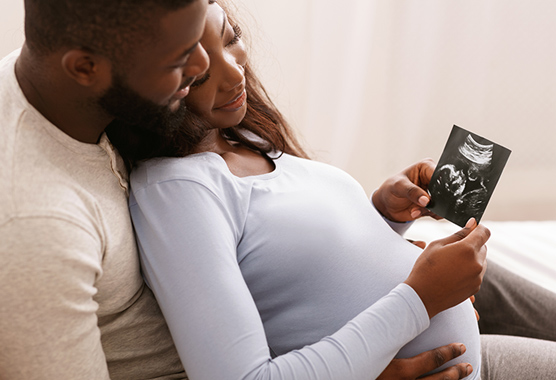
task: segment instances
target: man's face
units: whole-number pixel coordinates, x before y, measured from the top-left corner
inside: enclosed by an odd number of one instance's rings
[[[158,134],[165,135],[173,132],[177,129],[181,127],[186,109],[184,103],[180,101],[176,110],[166,105],[160,105],[144,97],[128,85],[120,75],[114,75],[111,86],[102,97],[97,100],[97,104],[106,112],[121,122],[123,122],[130,126],[141,126],[141,128],[149,130]]]
[[[112,84],[98,100],[97,104],[109,114],[123,121],[133,124],[140,122],[149,122],[155,119],[172,121],[181,119],[183,98],[189,93],[189,87],[196,77],[204,73],[208,67],[208,56],[199,42],[202,36],[205,23],[208,0],[197,0],[181,9],[169,13],[161,18],[158,38],[155,43],[147,44],[143,50],[134,53],[131,68],[125,71],[113,66]]]

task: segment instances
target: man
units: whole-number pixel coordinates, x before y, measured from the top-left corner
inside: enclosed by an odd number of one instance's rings
[[[204,27],[207,0],[25,0],[25,45],[0,63],[0,156],[3,163],[0,167],[0,288],[2,293],[0,305],[0,376],[4,379],[168,379],[186,377],[154,297],[142,280],[135,243],[127,208],[125,167],[102,132],[115,116],[132,122],[140,119],[179,124],[181,103],[195,77],[203,73],[208,65],[208,57],[199,43]]]

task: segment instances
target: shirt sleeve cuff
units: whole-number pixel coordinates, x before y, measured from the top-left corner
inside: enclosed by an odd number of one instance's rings
[[[390,227],[397,233],[401,236],[403,236],[412,225],[414,221],[402,222],[394,222],[385,217],[381,212],[377,209],[372,200],[372,194],[369,199],[372,205],[379,214]]]

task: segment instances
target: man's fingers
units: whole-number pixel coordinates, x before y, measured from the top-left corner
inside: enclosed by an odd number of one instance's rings
[[[457,380],[462,379],[468,376],[472,373],[473,369],[471,365],[467,363],[460,363],[435,374],[419,378],[423,380]]]
[[[463,344],[456,343],[444,346],[428,351],[422,353],[410,359],[413,361],[416,377],[438,368],[447,362],[463,354],[467,350]]]

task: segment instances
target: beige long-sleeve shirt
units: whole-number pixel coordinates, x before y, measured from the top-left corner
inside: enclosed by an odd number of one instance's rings
[[[28,103],[18,84],[14,71],[14,65],[19,53],[14,52],[0,62],[0,379],[87,379],[181,379],[186,377],[161,313],[151,292],[143,283],[127,204],[125,167],[105,136],[96,144],[84,144],[73,139],[53,125]]]

